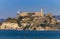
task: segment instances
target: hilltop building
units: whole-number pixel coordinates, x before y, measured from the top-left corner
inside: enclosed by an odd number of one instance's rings
[[[18,12],[17,17],[20,16],[24,16],[22,17],[27,16],[44,16],[43,9],[41,9],[41,12]]]

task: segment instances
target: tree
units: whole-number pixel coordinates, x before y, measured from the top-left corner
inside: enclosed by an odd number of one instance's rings
[[[18,27],[19,26],[21,26],[21,22],[19,21],[21,21],[23,17],[21,16],[19,16],[17,20]]]
[[[30,25],[30,23],[26,25],[23,30],[29,29]]]

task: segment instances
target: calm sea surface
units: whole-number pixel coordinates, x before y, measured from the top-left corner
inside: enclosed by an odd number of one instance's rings
[[[60,39],[60,31],[23,31],[11,30],[0,30],[0,39]]]

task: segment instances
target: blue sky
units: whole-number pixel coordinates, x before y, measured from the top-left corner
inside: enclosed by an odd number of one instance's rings
[[[40,11],[41,8],[45,9],[44,10],[45,15],[47,13],[52,13],[54,15],[60,15],[60,0],[0,0],[0,17],[6,18],[7,17],[15,17],[17,15],[17,11],[21,10],[19,11],[31,12],[35,12]]]

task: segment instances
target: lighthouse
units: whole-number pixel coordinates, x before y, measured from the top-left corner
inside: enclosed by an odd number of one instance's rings
[[[43,16],[44,16],[43,8],[41,8],[40,15]]]

